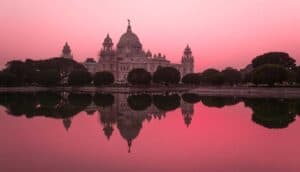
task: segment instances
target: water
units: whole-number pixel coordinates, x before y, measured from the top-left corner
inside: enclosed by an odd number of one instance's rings
[[[0,171],[117,171],[204,171],[223,172],[234,171],[251,172],[255,171],[264,172],[296,172],[300,171],[299,159],[300,155],[300,139],[299,135],[300,127],[299,117],[300,107],[300,100],[290,99],[254,99],[227,97],[206,97],[188,94],[172,95],[151,95],[101,94],[90,95],[70,93],[49,93],[17,94],[12,93],[8,94],[0,94]]]

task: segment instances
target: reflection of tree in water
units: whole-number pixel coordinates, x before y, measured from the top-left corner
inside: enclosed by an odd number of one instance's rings
[[[244,104],[245,102],[245,106],[249,107],[253,110],[252,120],[256,123],[265,127],[270,128],[286,128],[291,123],[295,120],[296,113],[292,111],[291,106],[292,105],[290,101],[289,100],[277,99],[254,98],[253,98],[251,99],[245,99]]]
[[[137,95],[132,95],[128,97],[127,101],[129,106],[132,110],[141,111],[145,110],[149,107],[150,107],[152,103],[152,99],[150,95],[148,94],[141,94]]]
[[[96,95],[95,93],[94,99],[93,97],[94,102],[97,106],[104,107],[112,106],[113,105],[115,100],[114,101],[114,96],[111,94],[107,94],[97,93]]]
[[[154,95],[153,98],[153,102],[156,107],[161,110],[166,111],[171,111],[177,109],[180,105],[180,96],[176,94],[171,94],[173,95]]]
[[[214,107],[221,108],[225,106],[229,106],[234,105],[240,102],[241,100],[239,98],[233,97],[218,97],[208,96],[204,96],[206,97],[202,97],[201,100],[204,105],[208,107]]]
[[[184,102],[192,104],[198,103],[201,99],[201,97],[197,94],[190,93],[186,93],[182,95],[182,98]]]

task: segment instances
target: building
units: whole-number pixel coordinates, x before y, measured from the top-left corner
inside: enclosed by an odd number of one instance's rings
[[[115,48],[112,40],[108,34],[104,40],[102,49],[100,51],[99,58],[98,62],[89,57],[83,64],[87,68],[89,72],[93,73],[101,71],[110,71],[114,75],[116,82],[122,83],[127,82],[127,76],[130,71],[135,68],[142,68],[146,70],[151,73],[154,73],[159,66],[164,67],[168,66],[173,67],[179,70],[182,76],[194,72],[194,60],[191,49],[188,45],[185,49],[182,57],[181,64],[175,64],[166,59],[166,57],[160,53],[152,55],[150,51],[145,52],[141,43],[137,35],[133,32],[129,20],[127,30],[121,37]]]

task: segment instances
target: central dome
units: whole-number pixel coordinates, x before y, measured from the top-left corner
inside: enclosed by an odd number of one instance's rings
[[[132,32],[131,27],[129,22],[127,29],[127,32],[122,35],[117,45],[117,55],[122,56],[128,57],[137,56],[141,55],[143,51],[142,50],[142,44],[141,44],[139,39],[137,35]]]

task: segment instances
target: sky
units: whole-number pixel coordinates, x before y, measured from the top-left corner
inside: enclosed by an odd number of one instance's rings
[[[191,46],[195,60],[195,70],[200,71],[213,67],[221,70],[229,66],[237,68],[244,68],[255,56],[271,51],[287,51],[300,65],[300,0],[294,0],[283,1],[279,0],[150,0],[32,0],[0,0],[0,67],[4,66],[7,61],[12,60],[29,58],[34,59],[44,59],[60,55],[63,46],[66,41],[70,44],[75,60],[82,62],[88,57],[93,57],[97,60],[104,38],[108,32],[116,45],[121,35],[126,31],[127,19],[131,20],[132,29],[139,37],[145,50],[149,49],[154,53],[160,52],[166,55],[172,62],[179,63],[184,49],[188,43]]]

